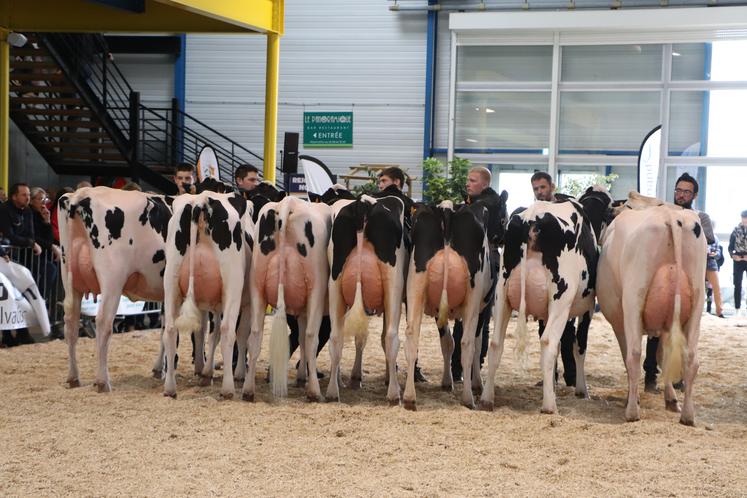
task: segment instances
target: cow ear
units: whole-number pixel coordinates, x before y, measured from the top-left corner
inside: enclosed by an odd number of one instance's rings
[[[500,199],[505,203],[507,201],[508,197],[508,192],[505,190],[503,190],[500,195]]]

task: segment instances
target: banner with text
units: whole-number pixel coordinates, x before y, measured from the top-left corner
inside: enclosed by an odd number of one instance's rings
[[[353,143],[353,112],[304,112],[303,135],[303,143],[304,147],[352,147]]]

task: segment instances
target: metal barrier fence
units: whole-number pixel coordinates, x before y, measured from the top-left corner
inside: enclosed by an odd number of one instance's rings
[[[64,313],[63,303],[65,294],[62,283],[61,264],[55,257],[54,253],[50,251],[44,251],[39,255],[34,255],[32,248],[5,245],[1,245],[10,260],[23,266],[30,270],[44,300],[50,323],[52,337],[63,337]],[[113,331],[122,333],[131,327],[144,328],[145,316],[149,317],[149,328],[155,328],[158,324],[163,303],[157,302],[145,302],[141,313],[134,312],[116,315]],[[94,337],[95,333],[94,318],[82,313],[80,327],[89,337]]]

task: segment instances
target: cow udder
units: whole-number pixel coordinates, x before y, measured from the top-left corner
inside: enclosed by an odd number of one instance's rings
[[[191,247],[188,248],[179,268],[179,282],[180,290],[183,296],[187,295],[189,283],[189,272],[190,258],[194,256],[194,294],[196,303],[204,307],[214,307],[222,303],[222,280],[219,263],[210,244],[206,243],[198,243],[195,248]]]
[[[284,299],[287,314],[298,315],[305,309],[311,283],[308,280],[308,273],[304,267],[303,258],[292,245],[286,245],[284,252],[284,257],[280,258],[280,251],[276,249],[265,261],[267,266],[264,283],[264,292],[268,303],[277,308],[279,279],[279,265],[284,263]]]
[[[341,277],[342,294],[347,307],[351,307],[354,303],[358,274],[361,273],[362,294],[364,306],[367,312],[379,314],[383,312],[384,298],[383,282],[378,259],[370,242],[364,241],[361,253],[361,260],[359,265],[357,247],[349,254],[343,268]]]
[[[461,306],[466,299],[469,274],[465,260],[454,251],[450,249],[448,260],[448,280],[446,285],[449,311],[452,316],[451,311]],[[427,277],[426,299],[425,312],[432,316],[437,316],[443,288],[444,272],[444,261],[445,251],[440,249],[426,265]]]
[[[531,315],[536,319],[546,320],[548,315],[548,270],[542,265],[540,253],[533,253],[531,250],[525,263],[526,267],[525,297],[526,301],[526,312],[527,316]],[[518,311],[520,307],[521,293],[521,266],[517,265],[512,271],[509,277],[507,285],[507,294],[509,303],[512,309]]]
[[[670,330],[673,322],[675,289],[675,280],[677,276],[677,271],[675,265],[670,264],[661,266],[656,272],[649,286],[643,312],[643,321],[644,329],[648,332],[654,332]],[[679,274],[679,284],[681,299],[680,324],[684,327],[691,313],[693,292],[690,281],[684,270],[680,267]]]

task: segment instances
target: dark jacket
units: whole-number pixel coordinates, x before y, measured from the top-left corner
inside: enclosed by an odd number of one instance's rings
[[[497,193],[492,188],[488,187],[479,194],[473,197],[468,197],[467,204],[481,203],[487,208],[488,212],[487,229],[488,240],[492,248],[497,247],[501,242],[505,231],[506,211],[505,200]]]
[[[52,225],[44,221],[40,213],[33,211],[33,222],[35,241],[44,250],[50,250],[55,241]]]
[[[733,258],[735,256],[747,256],[747,227],[739,223],[734,229],[730,237],[728,248],[729,255]]]
[[[9,200],[0,207],[0,233],[2,233],[4,238],[8,239],[12,245],[22,247],[33,247],[35,240],[32,212],[30,208],[19,209]]]

